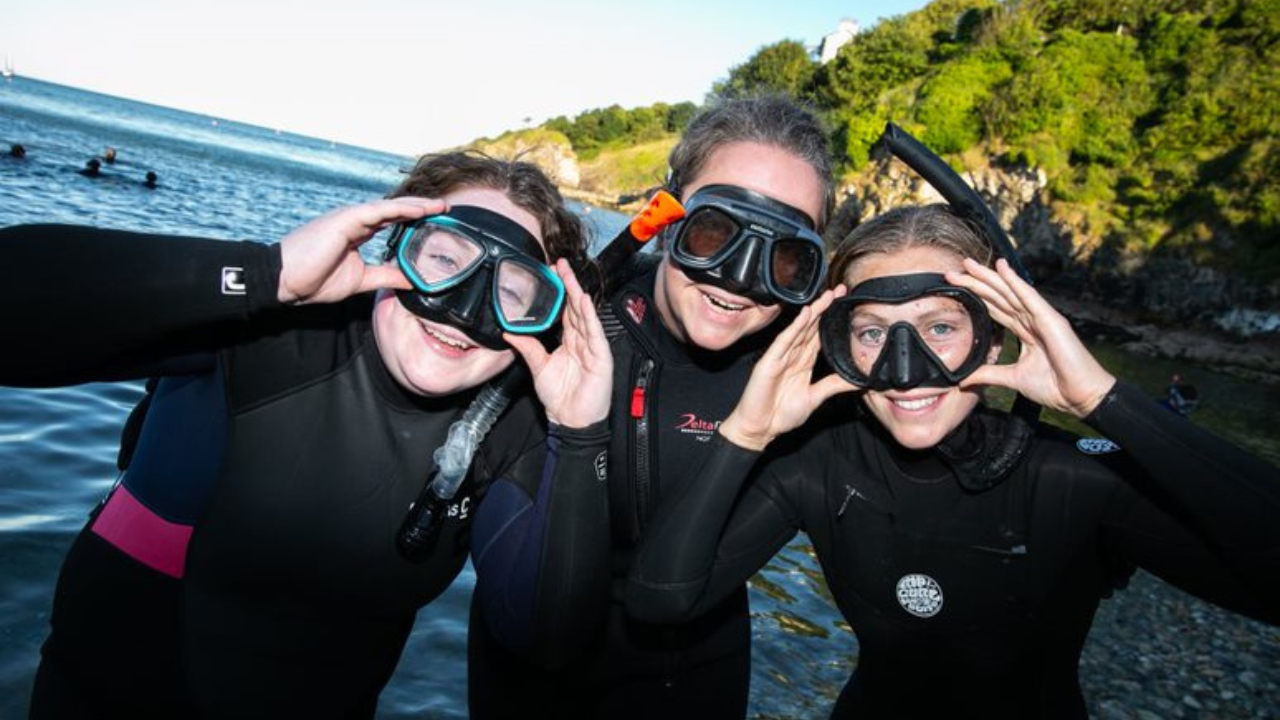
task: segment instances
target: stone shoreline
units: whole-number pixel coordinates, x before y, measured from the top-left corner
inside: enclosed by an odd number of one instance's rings
[[[1049,289],[1041,289],[1043,296],[1071,321],[1077,332],[1085,340],[1105,340],[1135,354],[1193,362],[1269,384],[1280,384],[1280,334],[1271,333],[1247,339],[1236,338],[1221,332],[1200,328],[1180,329],[1160,326],[1139,320],[1134,313],[1094,301],[1080,300]]]
[[[1140,570],[1127,588],[1102,601],[1079,665],[1081,683],[1092,719],[1099,720],[1273,720],[1280,717],[1280,628],[1239,616],[1195,598]]]

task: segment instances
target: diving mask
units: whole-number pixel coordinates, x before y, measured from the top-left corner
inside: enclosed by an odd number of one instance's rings
[[[533,335],[548,330],[556,321],[565,297],[563,282],[546,264],[546,255],[536,238],[526,229],[503,215],[478,207],[458,205],[443,214],[396,226],[387,248],[415,289],[396,292],[401,303],[415,315],[460,329],[478,343],[491,349],[507,349],[502,332]]]

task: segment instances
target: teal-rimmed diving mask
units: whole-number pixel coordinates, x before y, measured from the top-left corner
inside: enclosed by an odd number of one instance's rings
[[[536,238],[521,225],[500,214],[479,207],[459,205],[444,213],[409,223],[397,224],[388,243],[388,257],[392,256],[415,289],[396,291],[401,304],[415,315],[460,329],[480,345],[497,350],[509,348],[501,333],[536,335],[549,329],[556,323],[566,294],[562,281],[546,263],[548,258]]]

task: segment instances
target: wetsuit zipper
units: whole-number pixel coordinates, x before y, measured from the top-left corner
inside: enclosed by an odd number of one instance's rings
[[[634,481],[636,509],[636,529],[642,532],[647,522],[651,491],[650,460],[651,397],[653,390],[651,383],[651,377],[655,364],[653,360],[646,358],[641,364],[636,376],[632,394],[631,415],[634,429],[635,453]]]

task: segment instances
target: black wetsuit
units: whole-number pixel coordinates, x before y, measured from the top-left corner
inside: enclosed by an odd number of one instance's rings
[[[559,593],[560,604],[516,622],[484,587],[488,573],[480,561],[481,577],[473,603],[469,647],[469,695],[472,719],[524,717],[533,709],[555,718],[741,718],[745,715],[750,673],[750,639],[746,590],[742,582],[700,618],[680,625],[652,626],[629,619],[622,609],[622,591],[637,541],[647,530],[660,500],[704,479],[697,470],[707,459],[716,427],[736,404],[767,332],[722,352],[694,355],[663,328],[652,296],[656,273],[650,272],[627,284],[601,312],[614,354],[613,441],[609,449],[608,497],[597,499],[599,511],[570,518],[565,512],[498,534],[484,535],[477,520],[475,547],[527,544],[546,534],[543,555],[577,567],[578,593]],[[557,632],[561,640],[554,653],[523,653],[528,637]]]
[[[275,301],[280,265],[279,246],[133,234],[62,226],[30,226],[0,230],[0,303],[28,302],[31,312],[15,314],[7,330],[24,350],[0,360],[0,383],[32,387],[159,376],[140,426],[130,421],[128,470],[74,543],[61,571],[32,705],[32,717],[370,718],[408,637],[417,609],[446,589],[464,566],[475,507],[490,479],[518,474],[535,489],[541,477],[561,479],[547,452],[541,411],[527,398],[514,401],[475,457],[469,477],[455,496],[433,554],[420,565],[401,559],[394,545],[395,531],[435,465],[431,456],[474,393],[429,399],[407,393],[387,372],[371,335],[371,294],[333,305],[288,308]],[[573,434],[555,439],[564,455],[579,443]]]
[[[1280,477],[1275,467],[1205,433],[1121,382],[1088,420],[1122,449],[1103,439],[1083,440],[1046,426],[1038,426],[1024,457],[1003,482],[984,492],[966,492],[934,453],[905,451],[871,418],[859,419],[856,397],[834,398],[802,429],[777,441],[765,461],[751,470],[758,456],[720,438],[708,478],[662,511],[639,551],[627,592],[627,610],[650,621],[686,621],[737,588],[800,530],[809,534],[834,600],[859,639],[857,670],[837,701],[833,716],[864,718],[1086,718],[1077,678],[1077,661],[1100,599],[1124,584],[1137,565],[1213,603],[1271,622],[1280,620]],[[965,422],[1008,422],[1004,413],[982,409]]]

